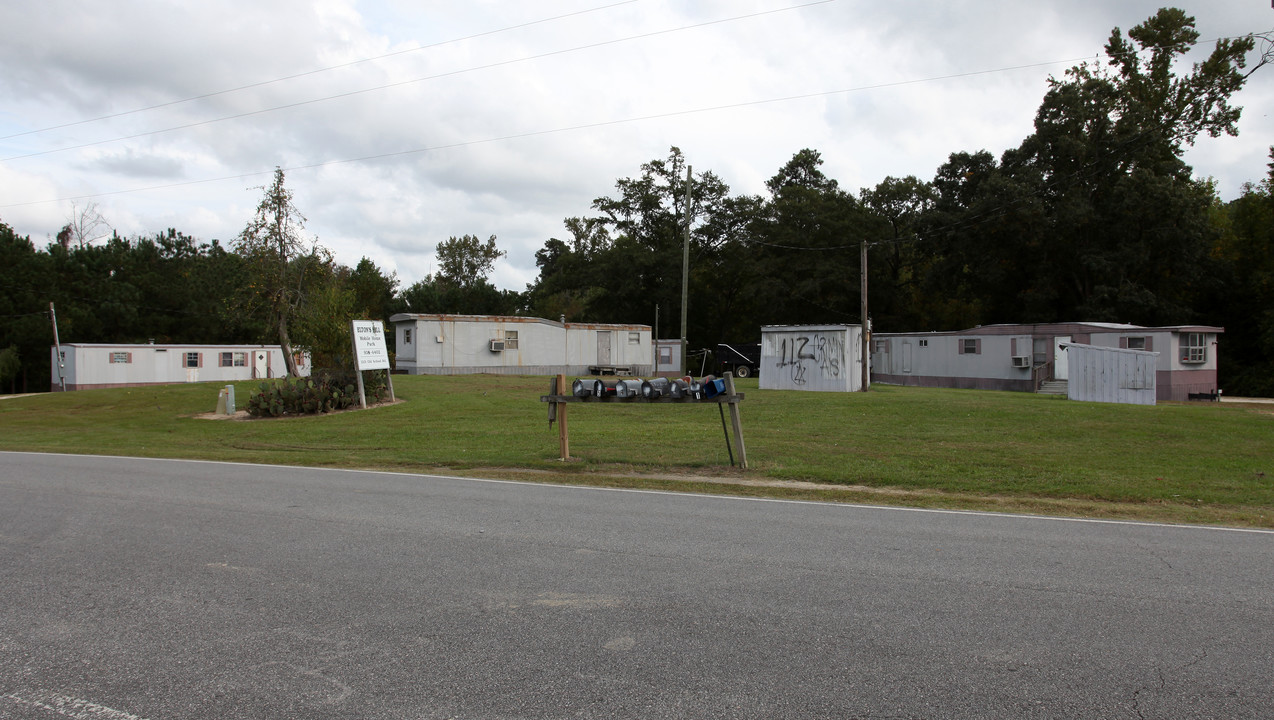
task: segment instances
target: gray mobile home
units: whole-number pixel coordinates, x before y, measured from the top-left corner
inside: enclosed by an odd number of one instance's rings
[[[872,380],[887,384],[988,389],[1037,392],[1047,383],[1063,384],[1069,377],[1068,357],[1061,347],[1067,343],[1158,352],[1155,384],[1157,401],[1186,400],[1193,394],[1217,394],[1217,341],[1224,328],[1198,325],[1158,327],[1092,322],[992,325],[951,332],[874,333],[872,337],[871,352]]]

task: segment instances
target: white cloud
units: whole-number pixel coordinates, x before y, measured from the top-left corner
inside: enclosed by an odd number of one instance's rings
[[[274,166],[284,167],[310,229],[348,265],[366,255],[410,284],[435,269],[434,246],[453,234],[495,235],[508,257],[496,265],[495,283],[518,290],[535,278],[534,253],[550,237],[563,235],[562,219],[589,213],[591,202],[676,144],[698,171],[712,170],[738,193],[762,193],[763,183],[802,147],[822,152],[825,171],[850,191],[908,173],[927,179],[951,152],[987,149],[997,156],[1027,135],[1049,74],[1059,75],[1077,58],[1098,56],[1112,27],[1132,28],[1160,6],[1144,0],[1023,3],[1011,0],[883,3],[843,0],[725,22],[713,21],[797,5],[777,0],[687,2],[641,0],[603,9],[615,0],[548,0],[542,3],[354,0],[169,4],[124,0],[99,7],[61,0],[9,7],[0,35],[0,158],[187,126],[192,127],[0,163],[0,219],[36,239],[55,233],[70,212],[70,198],[92,195],[111,224],[125,234],[149,234],[173,227],[206,240],[232,238],[244,227]],[[1240,138],[1201,139],[1186,157],[1200,175],[1216,177],[1223,197],[1234,197],[1243,182],[1264,177],[1274,88],[1274,69],[1262,69],[1234,100],[1245,107]],[[1274,13],[1261,3],[1186,2],[1204,39],[1271,29]],[[347,63],[347,67],[44,132],[24,133]],[[407,50],[370,63],[356,60]],[[831,93],[776,103],[771,99]]]

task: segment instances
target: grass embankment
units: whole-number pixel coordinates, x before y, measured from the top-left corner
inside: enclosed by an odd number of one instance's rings
[[[215,406],[218,385],[206,384],[85,391],[0,400],[0,449],[180,458],[495,476],[572,483],[906,505],[1274,527],[1274,406],[1171,404],[1150,407],[1082,403],[1029,394],[877,386],[867,394],[758,391],[755,380],[739,382],[750,471],[732,470],[716,405],[571,405],[570,412],[572,463],[558,460],[557,430],[547,426],[547,406],[537,400],[549,383],[544,377],[394,377],[400,404],[325,416],[238,421],[196,419]],[[240,383],[236,389],[241,404],[255,383]]]

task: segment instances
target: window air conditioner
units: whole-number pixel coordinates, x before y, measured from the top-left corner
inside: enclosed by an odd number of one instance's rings
[[[1031,356],[1012,356],[1012,366],[1015,368],[1031,368]]]
[[[489,342],[489,348],[491,352],[502,352],[505,348],[505,344],[503,340],[499,339],[491,339]]]

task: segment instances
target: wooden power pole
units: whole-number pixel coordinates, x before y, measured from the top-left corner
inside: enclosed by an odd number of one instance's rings
[[[689,250],[691,216],[690,212],[692,168],[688,164],[686,178],[686,189],[684,207],[685,221],[683,243],[682,293],[681,304],[681,364],[682,372],[688,374],[688,354],[687,341]]]
[[[867,392],[869,388],[869,349],[868,290],[867,265],[867,243],[865,239],[861,242],[860,261],[860,284],[861,324],[860,333],[861,355],[861,392]]]

